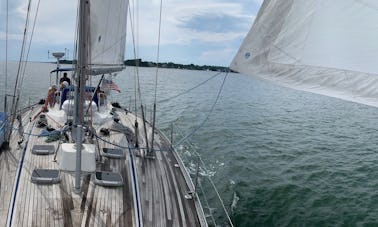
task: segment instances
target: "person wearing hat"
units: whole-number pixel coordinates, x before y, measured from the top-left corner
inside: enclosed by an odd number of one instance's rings
[[[69,84],[67,81],[63,81],[60,85],[60,91],[63,91],[67,86],[68,88]]]

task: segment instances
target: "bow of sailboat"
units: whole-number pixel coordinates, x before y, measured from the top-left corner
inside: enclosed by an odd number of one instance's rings
[[[98,74],[109,74],[123,69],[125,47],[128,1],[114,0],[84,0],[79,2],[78,7],[77,51],[72,73],[68,70],[60,70],[59,64],[54,72],[59,76],[63,73],[69,73],[71,80],[66,80],[58,86],[51,86],[44,104],[39,104],[24,111],[10,113],[15,119],[11,129],[8,150],[3,152],[0,157],[0,198],[2,202],[0,209],[0,224],[5,226],[104,226],[207,226],[201,204],[194,190],[193,184],[178,155],[164,135],[143,117],[117,105],[110,105],[111,86],[112,76],[101,79],[102,83],[91,85],[91,76]],[[62,55],[56,54],[58,62]]]

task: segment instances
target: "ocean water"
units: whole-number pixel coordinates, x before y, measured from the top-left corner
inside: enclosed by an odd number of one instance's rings
[[[213,214],[214,220],[209,216],[209,225],[227,226],[227,219],[209,180],[209,176],[219,192],[235,226],[352,226],[378,226],[378,112],[376,108],[300,91],[283,88],[262,80],[238,74],[229,74],[218,102],[208,120],[186,143],[177,145],[178,152],[194,177],[198,159],[195,152],[199,154],[204,164],[200,169],[200,182],[204,195],[199,191],[205,212]],[[216,72],[195,71],[168,69],[159,69],[157,93],[158,106],[157,123],[159,128],[170,137],[172,123],[174,144],[184,136],[198,128],[206,117],[214,102],[223,79],[224,73],[188,93],[164,102],[159,101],[176,95],[189,89],[214,75]],[[22,105],[36,102],[45,96],[50,82],[49,71],[54,68],[54,64],[38,63],[29,63],[23,84]],[[135,80],[134,76],[135,68],[131,67],[118,74],[114,80],[123,91],[119,94],[114,94],[111,101],[118,101],[122,106],[134,109]],[[156,68],[140,68],[138,72],[140,77],[142,100],[147,109],[147,118],[151,120],[151,114]],[[10,63],[8,84],[12,84],[17,67],[15,63]],[[0,80],[4,80],[4,67],[1,63]],[[5,89],[1,84],[1,94],[1,98]],[[4,106],[0,98],[0,109]],[[9,93],[12,87],[8,85]]]

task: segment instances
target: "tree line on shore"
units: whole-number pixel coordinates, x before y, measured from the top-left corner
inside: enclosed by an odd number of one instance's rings
[[[179,64],[171,62],[165,62],[163,63],[159,63],[158,67],[163,68],[181,69],[196,70],[217,71],[227,71],[228,67],[219,66],[203,65],[202,66],[191,64]],[[124,63],[127,66],[151,67],[156,67],[158,63],[149,61],[144,61],[141,59],[131,59],[129,60],[125,60]],[[60,60],[61,65],[62,64],[71,64],[74,62],[71,60]]]
[[[159,67],[164,68],[186,69],[191,70],[199,70],[218,71],[227,71],[228,69],[227,67],[219,66],[202,65],[202,66],[191,64],[179,64],[171,62],[165,62],[163,63],[159,63]],[[142,59],[130,59],[132,60],[128,60],[124,61],[125,65],[130,66],[150,67],[156,67],[158,63],[154,62],[146,61],[142,61]]]

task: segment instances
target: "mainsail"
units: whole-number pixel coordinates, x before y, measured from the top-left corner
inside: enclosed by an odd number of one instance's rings
[[[89,63],[92,67],[92,74],[102,74],[108,72],[121,70],[124,63],[124,58],[126,35],[127,12],[128,8],[128,0],[90,0],[89,17],[89,28],[90,32],[89,39]]]
[[[258,76],[284,86],[316,93],[374,106],[378,106],[378,27],[376,23],[378,19],[378,2],[374,0],[284,0],[265,0],[252,27],[231,64],[231,69],[249,75]]]

